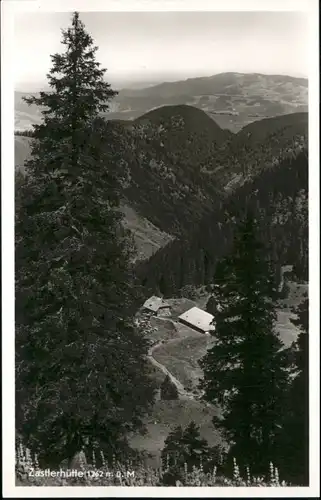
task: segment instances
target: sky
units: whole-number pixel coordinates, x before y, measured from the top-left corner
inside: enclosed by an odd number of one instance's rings
[[[293,76],[308,76],[308,18],[304,12],[206,12],[80,12],[80,17],[99,48],[97,58],[108,70],[106,77],[111,84],[117,87],[144,82],[170,81],[200,76],[208,76],[227,71],[246,73],[287,74]],[[16,14],[14,24],[14,37],[13,62],[15,85],[16,90],[34,90],[45,85],[47,73],[50,67],[50,54],[62,51],[61,38],[61,28],[67,28],[70,23],[71,14],[67,12],[29,12]]]

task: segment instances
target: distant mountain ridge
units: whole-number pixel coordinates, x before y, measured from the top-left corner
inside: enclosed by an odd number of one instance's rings
[[[128,119],[132,119],[144,113],[150,109],[167,105],[178,105],[185,104],[200,108],[214,118],[221,127],[235,132],[247,124],[259,119],[308,110],[308,79],[279,75],[247,74],[230,72],[207,77],[192,78],[175,82],[166,82],[144,89],[135,90],[131,89],[123,89],[119,94],[116,100],[119,109],[112,114],[119,119],[121,114]]]
[[[258,73],[248,73],[226,72],[210,76],[190,78],[183,80],[172,82],[165,82],[142,89],[122,89],[120,92],[125,95],[140,96],[164,96],[166,95],[171,96],[179,94],[183,92],[188,93],[194,92],[204,94],[220,93],[221,92],[229,94],[243,95],[243,87],[247,93],[249,89],[256,90],[259,94],[264,90],[262,85],[270,85],[270,92],[274,88],[278,87],[284,89],[288,85],[293,85],[298,88],[301,87],[308,89],[308,80],[305,78],[300,78],[284,75],[269,75]]]
[[[230,72],[206,77],[189,78],[185,80],[172,82],[166,82],[141,89],[122,89],[111,105],[110,111],[107,116],[109,119],[126,120],[133,120],[153,109],[168,105],[190,105],[201,109],[214,118],[220,127],[236,132],[249,123],[264,118],[296,112],[308,112],[308,79],[281,75],[265,75],[256,73],[248,74]],[[22,100],[23,93],[15,92],[15,126],[17,130],[24,130],[40,119],[39,112],[35,106],[28,107]]]

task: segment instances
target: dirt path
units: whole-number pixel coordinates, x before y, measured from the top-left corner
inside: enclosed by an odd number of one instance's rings
[[[185,390],[185,389],[181,382],[162,364],[157,361],[153,356],[153,351],[161,345],[163,345],[163,343],[162,342],[158,342],[150,348],[148,354],[148,358],[154,366],[161,370],[164,374],[168,376],[173,384],[176,386],[180,399],[195,399],[195,396],[191,393]],[[176,339],[172,339],[167,342],[168,343],[169,343],[174,340],[178,340]]]
[[[154,366],[163,372],[166,377],[167,374],[172,383],[176,386],[180,400],[189,400],[198,401],[202,406],[211,408],[214,406],[210,403],[200,399],[200,394],[194,394],[193,392],[186,390],[182,383],[161,363],[154,358],[153,353],[157,348],[164,345],[164,343],[168,344],[178,342],[186,338],[185,334],[183,337],[177,337],[169,339],[164,342],[164,339],[158,341],[150,347],[148,351],[147,358]],[[159,316],[157,320],[170,321],[173,325],[177,333],[179,332],[179,325],[176,321],[169,317],[163,317]]]
[[[196,400],[195,394],[190,391],[186,390],[181,382],[162,364],[154,358],[153,353],[157,348],[164,345],[164,341],[162,340],[153,345],[149,348],[147,357],[153,365],[162,371],[166,375],[170,378],[171,382],[176,386],[179,396],[179,399],[191,399]],[[163,319],[167,321],[171,321],[177,331],[177,327],[175,321],[167,317],[162,318],[160,316],[159,319]],[[166,340],[166,344],[177,342],[182,339],[176,338]]]

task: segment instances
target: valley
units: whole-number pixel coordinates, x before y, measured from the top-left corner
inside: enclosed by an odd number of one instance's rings
[[[302,303],[308,292],[307,278],[308,256],[308,116],[305,111],[306,82],[294,80],[289,82],[261,78],[243,79],[242,89],[233,87],[230,76],[212,81],[198,81],[193,91],[198,98],[180,97],[180,85],[165,84],[159,89],[130,91],[130,96],[120,93],[115,106],[126,97],[135,109],[140,98],[139,111],[111,111],[105,137],[112,130],[121,155],[120,167],[123,180],[120,210],[124,216],[123,223],[134,239],[136,251],[133,261],[137,285],[141,287],[145,298],[155,294],[164,296],[173,309],[171,318],[150,317],[154,329],[148,353],[151,375],[159,390],[150,414],[144,416],[145,434],[133,433],[129,435],[130,446],[147,453],[146,463],[153,467],[159,467],[161,450],[170,431],[178,424],[185,426],[193,420],[199,425],[201,435],[212,446],[223,443],[222,438],[211,422],[218,409],[200,400],[198,383],[203,374],[198,363],[216,339],[202,334],[178,322],[178,316],[195,305],[205,310],[210,293],[204,291],[204,286],[211,283],[217,261],[229,251],[235,229],[246,207],[250,207],[261,221],[261,236],[276,264],[277,269],[290,264],[294,268],[285,297],[278,302],[276,329],[286,347],[297,339],[298,330],[291,321],[294,316],[292,309]],[[30,154],[30,137],[15,135],[15,171],[28,175],[24,165]],[[179,399],[166,401],[160,399],[159,388],[167,374],[178,390]],[[202,95],[198,86],[210,84],[217,85],[215,94]],[[27,123],[18,117],[28,116],[17,108],[18,129]],[[165,105],[158,106],[157,95],[161,96]],[[258,116],[250,116],[256,108]]]
[[[159,468],[160,462],[160,451],[169,432],[179,423],[186,426],[192,419],[198,423],[202,437],[208,440],[210,445],[223,444],[222,438],[211,422],[213,416],[219,414],[218,409],[200,399],[198,387],[199,380],[203,375],[198,363],[208,349],[215,345],[215,338],[199,333],[177,321],[178,316],[192,307],[196,306],[205,309],[209,295],[201,291],[197,299],[193,301],[185,298],[175,299],[166,299],[173,309],[171,318],[150,317],[151,324],[156,330],[150,338],[151,342],[148,357],[155,370],[153,377],[159,387],[167,374],[177,388],[179,396],[177,400],[165,401],[161,400],[158,392],[151,415],[147,416],[145,420],[147,432],[143,436],[135,434],[130,437],[130,442],[136,449],[149,451],[150,456],[146,458],[146,465]],[[299,284],[288,280],[288,292],[286,297],[278,302],[276,329],[285,347],[289,347],[297,338],[299,331],[297,327],[290,321],[294,316],[291,308],[299,306],[306,298],[309,286],[305,283]]]

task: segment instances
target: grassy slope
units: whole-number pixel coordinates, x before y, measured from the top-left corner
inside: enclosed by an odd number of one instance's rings
[[[154,456],[147,462],[152,466],[159,466],[160,454],[167,436],[172,429],[178,425],[187,426],[193,419],[200,427],[201,435],[213,445],[218,444],[221,440],[220,436],[213,428],[212,419],[216,412],[214,408],[208,407],[197,401],[189,400],[180,401],[156,401],[153,410],[152,415],[146,418],[145,423],[147,428],[147,432],[145,436],[132,436],[130,440],[130,445],[142,451],[145,450]]]
[[[152,318],[151,322],[153,326],[157,326],[157,330],[152,337],[155,342],[161,339],[172,341],[155,349],[153,355],[155,359],[163,364],[182,382],[186,381],[187,386],[191,380],[195,388],[197,379],[201,374],[200,370],[197,365],[197,360],[205,353],[206,347],[211,340],[210,338],[176,322],[178,316],[195,305],[202,307],[204,303],[204,296],[197,301],[192,301],[188,299],[167,299],[172,307],[172,315],[170,319]],[[159,465],[160,453],[169,432],[177,425],[187,426],[193,419],[200,427],[201,435],[208,440],[211,446],[221,442],[221,438],[212,426],[212,417],[218,413],[216,409],[197,400],[160,401],[158,397],[154,405],[152,413],[145,421],[147,432],[144,436],[136,435],[131,437],[130,442],[132,446],[142,450],[146,450],[155,456],[148,461],[150,465]],[[163,374],[152,367],[151,372],[159,387],[164,378]]]
[[[141,260],[149,257],[158,250],[172,240],[172,237],[166,233],[159,230],[158,228],[145,218],[140,216],[133,208],[126,204],[122,204],[121,209],[125,216],[124,223],[125,227],[130,230],[134,238],[137,250],[137,259]]]
[[[179,315],[195,305],[204,308],[207,300],[208,296],[203,296],[194,302],[188,299],[168,299],[172,306],[172,315],[171,319],[152,318],[152,325],[158,327],[153,336],[153,340],[158,341],[164,339],[164,344],[159,346],[153,353],[154,358],[163,365],[179,380],[189,389],[195,389],[202,370],[198,365],[198,361],[213,343],[213,339],[176,322]],[[212,418],[217,412],[216,408],[206,406],[198,400],[161,401],[158,397],[153,408],[152,414],[145,420],[147,431],[145,436],[132,436],[130,440],[131,445],[141,450],[145,449],[155,457],[149,459],[149,464],[155,466],[159,465],[160,451],[169,432],[177,425],[185,426],[193,419],[200,427],[201,435],[209,441],[212,446],[222,441],[212,424]],[[280,300],[277,312],[278,317],[276,327],[284,344],[288,345],[295,341],[299,330],[291,323],[290,319],[293,315],[291,309],[298,306],[303,301],[309,285],[288,282],[289,293],[286,299]],[[151,374],[159,387],[165,375],[154,367],[151,367]],[[171,340],[168,344],[165,340]]]
[[[187,336],[184,338],[180,338],[170,343],[162,345],[156,349],[153,354],[156,360],[167,367],[172,374],[184,385],[184,387],[190,390],[196,389],[199,381],[202,375],[198,362],[205,354],[211,343],[209,337],[194,331],[183,325],[179,326],[182,335],[182,329]]]
[[[193,389],[197,386],[198,380],[201,376],[201,372],[198,362],[204,355],[207,349],[211,346],[213,342],[211,338],[195,331],[188,327],[179,323],[175,323],[176,331],[166,335],[165,328],[163,322],[158,320],[158,325],[157,340],[170,338],[172,339],[176,337],[176,340],[160,345],[154,352],[154,356],[156,360],[167,367],[172,374],[182,382],[184,386]],[[288,345],[295,341],[299,330],[290,322],[291,318],[295,317],[291,309],[298,306],[304,299],[304,295],[307,291],[309,285],[289,282],[289,294],[287,298],[281,301],[277,310],[277,320],[276,329],[285,345]],[[195,305],[204,308],[208,297],[207,295],[195,302],[185,299],[169,299],[168,302],[172,303],[173,311],[173,319],[177,319],[178,315],[184,312]],[[154,320],[154,325],[157,325],[157,321]]]

